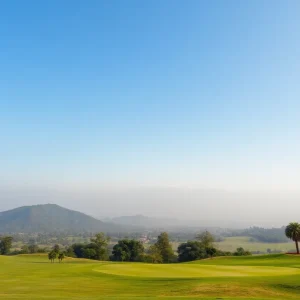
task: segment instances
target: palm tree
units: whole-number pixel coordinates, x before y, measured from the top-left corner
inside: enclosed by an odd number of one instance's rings
[[[300,224],[296,222],[292,222],[286,227],[285,232],[286,236],[294,241],[296,245],[297,253],[298,255],[299,253],[299,247],[298,243],[300,240]]]

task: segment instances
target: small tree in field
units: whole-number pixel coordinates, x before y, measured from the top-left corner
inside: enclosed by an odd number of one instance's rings
[[[51,251],[48,255],[48,259],[52,262],[50,263],[54,263],[54,262],[57,257],[57,253],[55,251]]]
[[[292,222],[286,227],[285,232],[286,236],[295,242],[297,254],[299,254],[299,247],[298,243],[300,240],[300,224],[296,222]]]
[[[247,256],[252,255],[251,252],[248,251],[241,247],[237,248],[235,252],[232,254],[235,256]]]
[[[62,262],[65,257],[65,254],[62,252],[60,252],[58,256],[58,259],[60,263]]]

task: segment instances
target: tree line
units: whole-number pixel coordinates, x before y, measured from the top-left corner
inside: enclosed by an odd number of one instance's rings
[[[242,236],[248,236],[252,238],[254,239],[252,240],[259,241],[265,243],[284,243],[288,241],[288,240],[285,234],[285,227],[277,228],[268,228],[254,227],[250,227],[252,228],[245,229],[241,231],[240,231],[239,235]]]
[[[104,261],[108,260],[113,261],[141,262],[156,263],[166,263],[183,262],[215,257],[215,256],[236,255],[234,256],[251,255],[250,251],[246,251],[242,248],[238,248],[234,253],[222,251],[214,247],[214,236],[207,231],[197,235],[195,240],[188,241],[179,245],[177,251],[177,255],[175,254],[167,232],[163,232],[158,235],[156,242],[146,249],[142,242],[134,239],[121,239],[113,247],[110,256],[109,253],[109,243],[110,239],[103,233],[96,234],[95,237],[91,238],[90,243],[84,244],[76,243],[66,249],[64,256],[80,258],[84,258]],[[48,256],[49,260],[54,261],[58,257],[59,259],[60,250],[56,244]]]
[[[163,232],[157,237],[157,241],[146,250],[143,243],[134,239],[124,239],[120,240],[113,246],[112,253],[109,257],[108,247],[110,239],[103,233],[98,233],[93,239],[92,237],[89,244],[74,244],[70,247],[68,247],[64,255],[72,257],[93,259],[98,260],[124,261],[135,262],[165,263],[184,262],[214,257],[217,256],[247,256],[253,254],[241,247],[237,248],[235,252],[222,251],[214,247],[215,238],[210,232],[206,231],[205,232],[198,234],[195,239],[180,244],[177,249],[177,256],[174,252],[167,232]],[[295,242],[297,255],[299,254],[300,228],[300,223],[292,222],[286,227],[285,232],[286,236]]]
[[[172,248],[168,233],[164,232],[158,235],[156,242],[149,247],[145,248],[144,244],[138,240],[125,238],[120,240],[110,250],[110,238],[103,233],[99,233],[90,239],[90,243],[75,243],[63,250],[60,249],[56,244],[48,254],[49,260],[54,261],[58,258],[61,262],[65,256],[98,260],[125,261],[135,262],[135,261],[155,263],[165,263],[190,261],[200,259],[210,258],[216,256],[228,256],[233,255],[235,256],[250,255],[252,254],[241,247],[234,252],[228,252],[222,251],[214,247],[215,238],[207,231],[197,235],[194,240],[190,240],[179,245],[177,249],[177,256]],[[299,255],[300,228],[300,224],[296,222],[291,222],[285,229],[285,235],[295,242],[296,251]],[[0,255],[14,254],[10,252],[12,245],[13,238],[10,236],[0,236]],[[40,253],[46,252],[46,249],[40,249],[33,241],[28,245],[23,245],[21,251],[15,254]]]
[[[176,257],[169,239],[168,233],[164,232],[158,236],[156,243],[150,246],[149,249],[145,249],[144,244],[140,241],[133,239],[120,239],[113,247],[110,256],[109,253],[109,247],[110,238],[103,233],[96,234],[95,237],[91,238],[90,243],[86,244],[76,243],[66,249],[66,256],[81,258],[85,258],[97,260],[126,261],[136,262],[140,261],[144,262],[161,263],[168,263],[176,261]]]

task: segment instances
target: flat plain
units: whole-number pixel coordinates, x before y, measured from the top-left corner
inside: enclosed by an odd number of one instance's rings
[[[270,249],[272,251],[285,252],[294,251],[295,247],[294,242],[276,243],[267,243],[256,241],[251,241],[251,238],[246,236],[242,236],[238,237],[228,237],[224,239],[224,241],[216,243],[216,246],[220,249],[224,251],[231,251],[231,252],[235,251],[237,247],[242,247],[247,250],[252,251],[256,251],[267,252],[267,249]]]

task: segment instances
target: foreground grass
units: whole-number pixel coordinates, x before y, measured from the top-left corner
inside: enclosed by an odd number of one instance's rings
[[[122,263],[102,262],[74,259],[68,259],[62,264],[57,263],[53,264],[49,263],[45,255],[22,255],[9,257],[0,256],[0,299],[7,299],[83,299],[87,300],[106,299],[155,299],[159,298],[168,299],[222,299],[226,300],[239,299],[300,299],[300,257],[284,255],[274,255],[251,257],[231,257],[211,259],[189,263],[180,264],[158,265],[135,263]]]

